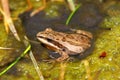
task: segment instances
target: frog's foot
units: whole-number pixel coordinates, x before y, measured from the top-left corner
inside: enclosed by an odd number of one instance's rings
[[[68,57],[69,59],[69,55],[64,52],[60,52],[61,57],[57,58],[56,60],[57,62],[61,62],[67,59]]]

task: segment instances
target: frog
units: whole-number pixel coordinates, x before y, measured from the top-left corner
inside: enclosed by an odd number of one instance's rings
[[[44,44],[47,49],[54,51],[58,53],[59,53],[60,57],[59,57],[56,59],[55,60],[59,62],[67,60],[70,56],[71,55],[76,55],[81,54],[79,55],[84,55],[84,52],[91,47],[92,40],[93,38],[93,34],[90,32],[83,30],[81,30],[71,29],[71,32],[64,32],[56,31],[51,28],[47,28],[43,31],[38,32],[36,36],[39,41],[43,44]]]

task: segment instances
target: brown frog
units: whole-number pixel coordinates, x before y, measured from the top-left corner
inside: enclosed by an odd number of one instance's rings
[[[93,39],[93,35],[89,32],[81,30],[73,30],[73,33],[67,33],[55,31],[50,28],[46,28],[46,30],[44,31],[42,31],[37,34],[37,39],[42,43],[49,49],[59,53],[59,54],[62,56],[56,59],[58,61],[62,61],[67,59],[68,57],[69,59],[69,55],[71,55],[84,54],[84,53],[87,49],[91,47],[91,40]]]

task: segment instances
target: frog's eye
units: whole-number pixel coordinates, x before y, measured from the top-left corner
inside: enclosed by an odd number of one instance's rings
[[[62,48],[62,51],[66,51],[66,49],[64,48]]]

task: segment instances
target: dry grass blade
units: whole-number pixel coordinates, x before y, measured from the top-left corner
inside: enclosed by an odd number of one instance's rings
[[[67,0],[69,5],[70,10],[73,11],[75,10],[75,7],[74,0]]]
[[[32,4],[30,0],[27,0],[28,8],[27,10],[29,11],[30,10],[33,8]]]
[[[87,60],[83,60],[83,62],[85,66],[86,71],[88,80],[93,80],[91,74],[90,76],[90,71],[89,62]]]
[[[46,6],[46,0],[43,0],[43,6],[33,11],[30,15],[31,16],[33,16],[44,9]]]
[[[0,47],[0,50],[9,50],[14,49],[12,48]]]
[[[34,56],[31,50],[30,50],[29,54],[30,58],[31,59],[35,69],[38,75],[40,80],[45,80],[40,69]],[[24,36],[25,39],[24,44],[27,46],[29,44],[27,36]]]
[[[40,79],[40,80],[44,80],[44,78],[41,71],[39,67],[33,54],[31,50],[29,54],[29,55],[33,63],[37,73]]]
[[[4,18],[4,24],[7,32],[9,32],[9,30],[10,28],[10,30],[18,41],[20,41],[20,39],[18,35],[12,20],[10,16],[11,15],[10,12],[9,7],[8,3],[9,5],[8,0],[1,0],[2,5],[3,9],[2,11],[2,8],[0,8],[0,12],[3,14]],[[9,27],[9,28],[8,28],[8,27]]]
[[[66,63],[61,62],[60,67],[60,75],[59,80],[64,80],[65,73],[66,69],[65,71],[66,67]]]

